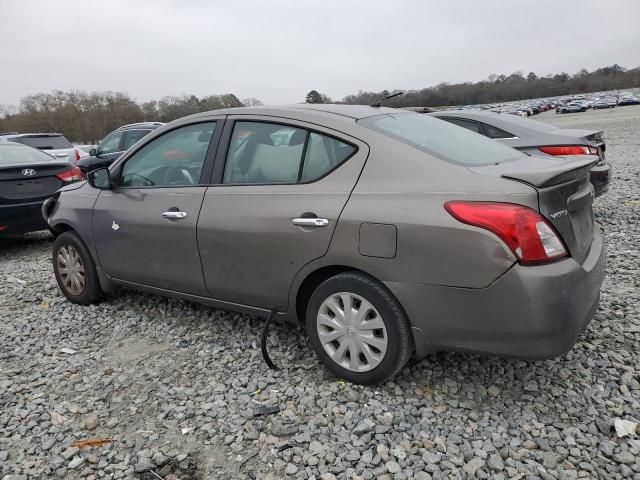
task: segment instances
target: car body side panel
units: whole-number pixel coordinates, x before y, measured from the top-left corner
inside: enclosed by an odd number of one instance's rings
[[[581,264],[570,258],[540,266],[529,267],[516,264],[492,284],[483,289],[469,289],[402,282],[384,282],[390,290],[401,302],[413,324],[429,342],[417,347],[418,357],[432,351],[453,350],[491,353],[522,358],[541,359],[560,355],[570,349],[593,316],[598,305],[599,291],[604,275],[606,262],[601,234],[596,226],[594,238],[589,254]]]
[[[516,261],[515,255],[496,236],[485,230],[460,223],[448,214],[444,208],[444,203],[449,200],[481,200],[519,203],[537,209],[537,193],[533,188],[523,183],[504,179],[479,177],[465,168],[443,162],[405,145],[380,145],[373,149],[362,175],[341,216],[328,252],[325,256],[304,267],[297,275],[292,288],[289,303],[291,317],[301,316],[304,312],[295,312],[295,299],[299,286],[310,273],[322,267],[338,265],[361,270],[384,282],[404,281],[425,284],[455,286],[465,288],[481,288],[487,286],[511,267]],[[359,231],[363,223],[393,224],[397,229],[397,252],[394,258],[380,258],[360,255],[358,242]],[[384,165],[391,161],[399,166],[391,170]],[[406,171],[412,171],[412,176],[406,176]]]

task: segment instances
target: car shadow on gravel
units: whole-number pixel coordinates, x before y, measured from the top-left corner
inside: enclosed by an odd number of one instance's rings
[[[425,403],[468,402],[470,391],[473,395],[469,406],[477,410],[494,409],[501,405],[516,402],[525,405],[540,396],[554,396],[557,388],[565,390],[572,386],[580,372],[575,372],[576,362],[572,353],[549,360],[531,361],[478,354],[454,352],[436,352],[422,359],[412,359],[394,379],[381,385],[363,386],[345,384],[347,388],[377,390],[389,395],[397,394],[396,387],[408,391],[421,391]],[[181,326],[194,332],[197,336],[186,339],[177,339],[171,349],[188,351],[206,348],[210,340],[200,334],[210,327],[213,338],[225,331],[228,341],[241,346],[235,353],[254,373],[257,378],[270,371],[261,357],[259,339],[266,319],[213,308],[201,304],[172,299],[127,289],[120,289],[107,297],[106,302],[113,304],[155,305],[159,311],[166,310],[161,316],[173,323],[170,313],[172,306],[189,309],[200,314],[180,319]],[[304,328],[287,324],[275,323],[271,325],[267,343],[269,354],[276,365],[292,376],[304,376],[310,384],[342,383],[341,379],[336,377],[321,365],[313,352]],[[141,354],[154,345],[139,336],[134,344],[121,343],[117,349],[110,350],[112,355],[122,361],[132,352]],[[465,388],[452,389],[447,385],[453,380]],[[155,344],[155,348],[165,351],[168,347]],[[201,318],[215,317],[214,323]]]
[[[44,231],[21,235],[10,235],[0,236],[0,257],[24,254],[35,248],[40,248],[47,243],[53,243],[54,237],[48,232]]]

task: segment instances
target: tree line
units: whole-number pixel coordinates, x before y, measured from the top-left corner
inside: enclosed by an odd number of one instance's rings
[[[640,66],[630,70],[615,64],[611,66],[600,68],[590,72],[583,69],[573,75],[562,73],[553,75],[539,76],[532,72],[525,76],[520,71],[507,75],[491,75],[488,79],[473,83],[469,82],[456,84],[442,83],[433,87],[406,91],[404,95],[391,99],[384,105],[394,107],[427,107],[497,103],[518,100],[548,97],[640,87]],[[383,97],[397,91],[384,90],[380,92],[370,92],[360,91],[356,94],[347,96],[341,101],[348,104],[371,104]]]
[[[245,106],[258,106],[263,104],[256,98],[239,99],[232,93],[199,97],[194,95],[168,96],[152,101],[138,102],[124,92],[108,92],[58,91],[24,96],[17,107],[0,106],[0,132],[61,132],[71,141],[95,143],[101,139],[109,132],[125,124],[146,121],[168,122],[186,115],[215,109]],[[390,99],[385,105],[396,107],[418,107],[494,103],[517,100],[640,87],[640,67],[628,70],[616,64],[589,72],[584,69],[572,75],[562,73],[553,75],[539,76],[532,72],[525,76],[520,71],[507,75],[491,75],[486,80],[454,84],[442,83],[433,87],[407,91],[404,95]],[[339,103],[368,105],[396,91],[384,90],[380,92],[360,91],[356,94],[346,96]],[[332,99],[316,90],[311,90],[303,100],[308,103],[331,103]]]
[[[167,96],[157,100],[139,103],[123,92],[112,92],[54,91],[50,93],[41,93],[24,97],[17,108],[0,106],[0,132],[56,132],[64,134],[70,141],[96,143],[111,131],[125,124],[147,121],[168,122],[190,114],[224,108],[263,105],[257,98],[248,98],[241,101],[234,94],[212,95],[199,98],[195,95]]]

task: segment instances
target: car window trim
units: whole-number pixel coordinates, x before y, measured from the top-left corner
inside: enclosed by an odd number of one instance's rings
[[[165,135],[178,129],[204,123],[216,123],[213,134],[211,138],[206,152],[200,177],[198,183],[191,185],[162,185],[140,186],[117,186],[116,190],[149,189],[157,189],[170,188],[172,189],[181,188],[205,187],[209,185],[204,181],[211,176],[210,170],[213,168],[213,162],[218,149],[219,143],[223,128],[219,128],[219,126],[224,127],[225,117],[214,117],[191,122],[179,124],[172,128],[163,131],[149,139],[121,160],[114,164],[114,169],[109,172],[117,173],[119,182],[122,176],[122,168],[126,162],[130,160],[133,156],[148,144]]]
[[[483,129],[482,125],[478,122],[474,120],[464,118],[456,117],[439,117],[445,120],[449,119],[449,123],[453,123],[453,124],[466,129],[463,125],[456,123],[456,121],[473,124],[477,127],[478,131],[472,130],[467,128],[468,129],[467,130],[487,136]]]
[[[297,179],[297,183],[301,183],[301,180],[306,160],[307,149],[309,144],[311,133],[307,128],[306,131],[305,139],[301,156],[301,160],[299,166]]]
[[[519,139],[519,137],[498,126],[488,124],[484,122],[478,120],[477,122],[481,128],[484,133],[485,131],[486,136],[494,140]],[[488,129],[485,127],[490,127],[504,132],[507,134],[512,135],[509,137],[493,137],[489,135],[488,134]]]
[[[247,115],[227,118],[224,135],[221,137],[222,148],[218,148],[218,153],[215,159],[214,171],[209,186],[222,187],[242,186],[246,187],[253,186],[262,186],[303,185],[314,183],[323,179],[339,168],[356,155],[361,148],[353,142],[336,135],[327,133],[311,126],[305,122],[291,119],[276,117],[272,119],[257,118]],[[282,126],[306,130],[307,134],[299,168],[303,169],[305,159],[307,144],[312,133],[328,137],[351,146],[355,150],[341,162],[319,177],[309,181],[258,183],[223,183],[224,172],[232,135],[236,122],[264,123],[282,125]]]

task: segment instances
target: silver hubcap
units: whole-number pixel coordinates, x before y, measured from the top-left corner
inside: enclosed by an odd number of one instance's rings
[[[355,294],[346,292],[339,292],[332,295],[323,301],[319,309],[317,317],[317,330],[320,341],[325,351],[334,362],[346,369],[357,372],[364,372],[376,368],[383,360],[387,349],[388,339],[384,321],[376,309],[365,299]]]
[[[73,295],[81,295],[84,291],[86,282],[84,265],[77,250],[72,245],[64,245],[58,250],[57,261],[57,268],[63,285],[66,290]]]

